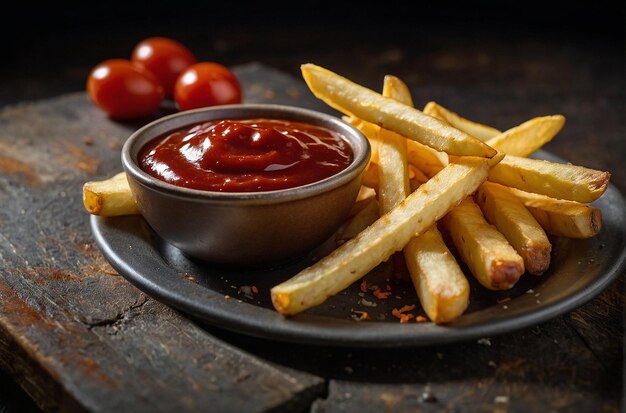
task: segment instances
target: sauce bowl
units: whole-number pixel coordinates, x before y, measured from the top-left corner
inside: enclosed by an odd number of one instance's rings
[[[239,104],[209,107],[176,113],[156,120],[139,129],[128,138],[122,149],[122,165],[127,175],[130,187],[143,217],[159,236],[191,257],[222,264],[265,265],[294,260],[310,252],[330,237],[346,219],[357,197],[363,174],[370,157],[370,147],[367,139],[357,130],[340,119],[323,113],[297,107],[265,104]],[[180,128],[212,120],[266,118],[302,122],[324,127],[342,134],[353,150],[353,159],[347,168],[332,176],[310,184],[281,190],[254,192],[217,192],[185,188],[162,181],[144,172],[138,164],[139,153],[148,142]]]

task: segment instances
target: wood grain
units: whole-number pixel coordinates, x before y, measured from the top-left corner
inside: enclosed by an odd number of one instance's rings
[[[84,181],[106,177],[122,169],[118,154],[124,139],[142,123],[113,123],[91,106],[83,92],[52,99],[6,107],[0,114],[0,365],[30,394],[44,411],[269,411],[358,412],[503,411],[618,411],[622,387],[624,282],[623,277],[593,301],[575,311],[531,329],[474,342],[430,348],[384,351],[298,346],[247,337],[198,324],[142,294],[114,272],[95,247],[82,206],[80,189]],[[622,190],[626,189],[621,166],[624,142],[621,136],[623,121],[618,108],[624,97],[607,86],[616,79],[611,71],[589,72],[590,63],[567,73],[570,60],[586,61],[582,52],[551,60],[553,72],[535,72],[539,59],[550,59],[548,47],[520,51],[507,61],[493,56],[511,57],[511,52],[483,45],[486,55],[469,54],[462,43],[411,55],[393,47],[380,51],[367,67],[356,72],[355,81],[372,82],[383,73],[392,72],[410,84],[416,102],[436,100],[470,118],[505,129],[531,117],[559,111],[569,117],[563,133],[546,147],[571,162],[616,172],[612,181]],[[334,113],[312,97],[301,82],[265,66],[254,64],[238,67],[248,102],[290,103]],[[354,62],[328,51],[317,62],[345,74],[354,69]],[[297,53],[288,59],[275,55],[277,66],[310,59]],[[486,65],[496,74],[489,84],[483,80]],[[367,57],[370,50],[360,46],[352,52]],[[594,64],[606,66],[615,60],[605,57]],[[600,86],[591,81],[605,74]],[[572,79],[579,81],[569,90]]]
[[[45,411],[133,411],[160,412],[205,410],[262,412],[272,410],[301,410],[323,391],[324,380],[313,375],[279,367],[252,356],[207,333],[188,319],[144,295],[118,275],[103,258],[92,242],[87,213],[82,208],[81,191],[83,181],[107,176],[120,169],[119,152],[122,143],[137,125],[111,122],[95,109],[82,92],[36,103],[11,107],[0,113],[0,189],[0,313],[0,366],[10,372]],[[276,73],[253,65],[241,68],[241,76],[251,88],[260,75],[264,84],[282,85],[271,80]],[[274,94],[280,102],[280,91]]]

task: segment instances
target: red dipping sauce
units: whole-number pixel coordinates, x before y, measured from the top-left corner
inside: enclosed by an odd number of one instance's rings
[[[350,145],[339,133],[323,127],[299,122],[259,118],[259,119],[211,121],[182,129],[149,142],[139,153],[139,163],[142,170],[156,178],[174,185],[195,189],[225,192],[255,192],[285,189],[313,183],[336,174],[352,163],[353,155]]]

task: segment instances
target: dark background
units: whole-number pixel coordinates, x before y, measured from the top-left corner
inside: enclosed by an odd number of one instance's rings
[[[3,57],[0,81],[0,105],[82,90],[90,68],[102,60],[115,57],[129,57],[133,46],[145,37],[156,35],[171,36],[188,45],[200,60],[214,60],[230,66],[257,60],[298,76],[300,63],[311,61],[338,70],[349,71],[351,65],[379,67],[380,73],[370,73],[357,80],[367,83],[384,74],[383,70],[403,70],[393,65],[401,60],[392,54],[381,57],[389,62],[385,65],[374,65],[377,50],[393,48],[406,55],[428,57],[440,48],[485,45],[485,49],[507,49],[513,58],[521,59],[533,50],[520,50],[520,44],[543,52],[547,43],[563,48],[604,48],[614,50],[620,59],[610,63],[610,70],[624,70],[624,2],[614,1],[532,1],[506,2],[484,1],[458,2],[378,2],[374,5],[342,5],[338,2],[296,2],[287,7],[264,1],[248,2],[154,2],[150,5],[140,2],[49,2],[38,7],[29,2],[13,5],[17,11],[4,14],[5,21],[1,26]],[[450,71],[421,80],[430,84],[441,81],[450,82]],[[514,81],[521,73],[512,73],[508,79],[491,79],[495,81]],[[465,81],[471,74],[466,71],[462,76]]]
[[[373,6],[310,2],[292,3],[289,7],[275,6],[268,2],[204,2],[198,3],[173,2],[147,5],[140,2],[54,2],[38,6],[32,4],[14,5],[15,11],[5,14],[1,27],[0,106],[83,90],[89,70],[103,59],[129,57],[134,45],[145,37],[158,35],[172,37],[186,44],[200,60],[217,61],[228,66],[258,61],[298,77],[300,63],[313,62],[345,74],[354,74],[353,80],[378,89],[385,73],[393,73],[404,78],[413,90],[424,88],[436,99],[438,91],[447,88],[479,90],[495,98],[508,99],[507,87],[522,83],[529,86],[529,100],[540,96],[542,86],[561,93],[602,94],[623,107],[624,97],[625,31],[624,2],[569,2],[525,1],[505,2],[469,1],[460,6],[450,3],[385,1]],[[4,374],[0,372],[0,412],[37,411],[25,394]],[[460,60],[446,60],[440,51],[454,48]],[[531,64],[543,57],[556,63],[548,68]],[[526,113],[500,119],[522,121],[536,114]],[[614,182],[624,190],[623,172],[615,171]],[[495,120],[494,127],[506,128],[511,125]],[[612,79],[597,86],[593,79]],[[463,108],[465,113],[471,114],[471,108]],[[625,154],[613,154],[620,159]]]

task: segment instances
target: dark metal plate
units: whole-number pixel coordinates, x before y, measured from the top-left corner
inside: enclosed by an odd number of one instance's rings
[[[401,324],[391,314],[392,309],[407,304],[416,304],[415,314],[422,314],[412,283],[392,277],[390,261],[382,264],[365,277],[370,285],[377,284],[383,291],[388,284],[392,293],[386,300],[376,299],[370,291],[360,295],[358,283],[320,305],[294,317],[286,318],[277,313],[271,305],[269,290],[273,286],[296,273],[333,248],[331,240],[308,256],[288,265],[265,270],[225,267],[190,259],[158,237],[140,216],[110,218],[90,217],[93,234],[102,252],[119,273],[151,297],[207,323],[240,333],[283,341],[341,346],[384,347],[419,346],[454,342],[496,335],[534,325],[570,311],[595,297],[626,269],[626,203],[619,191],[611,184],[604,195],[593,204],[603,212],[603,228],[596,237],[584,241],[552,237],[553,247],[551,269],[539,278],[526,273],[512,290],[492,292],[479,285],[469,276],[471,287],[470,306],[461,317],[449,325],[441,326],[429,322]],[[535,157],[560,162],[565,161],[545,151],[538,151]],[[369,312],[371,320],[355,321],[353,310]],[[240,291],[241,286],[256,286],[258,294]]]

